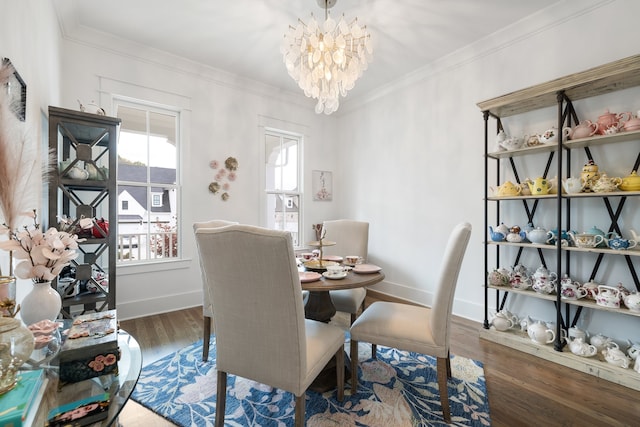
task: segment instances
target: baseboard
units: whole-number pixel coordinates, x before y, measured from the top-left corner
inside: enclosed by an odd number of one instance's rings
[[[193,292],[157,297],[151,297],[141,300],[117,303],[117,308],[119,320],[127,320],[180,310],[198,306],[202,306],[202,291]]]

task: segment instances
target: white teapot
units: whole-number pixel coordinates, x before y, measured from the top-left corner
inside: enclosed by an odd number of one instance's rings
[[[69,178],[76,180],[87,180],[89,177],[89,172],[76,166],[72,166],[66,174]]]
[[[563,188],[566,193],[570,194],[574,194],[581,193],[585,188],[585,183],[582,178],[574,177],[570,177],[562,181]]]
[[[517,317],[506,310],[501,310],[499,313],[495,313],[491,321],[491,325],[498,331],[504,331],[508,330],[512,328],[516,325],[518,320]]]
[[[636,292],[627,295],[623,297],[623,300],[625,305],[631,311],[636,312],[640,312],[640,293]]]
[[[609,363],[627,369],[629,366],[630,362],[629,358],[625,354],[625,353],[617,347],[611,347],[603,349],[601,353],[603,354],[605,360]]]
[[[628,346],[627,350],[627,354],[631,359],[636,360],[640,354],[640,343],[633,343],[629,340],[627,340]]]
[[[570,351],[574,354],[584,357],[591,357],[596,355],[598,351],[596,347],[585,342],[583,338],[573,338],[568,341]]]
[[[527,329],[527,333],[531,340],[539,344],[549,344],[554,342],[556,336],[554,331],[546,326],[546,324],[541,321],[538,321],[534,323],[529,325]]]
[[[610,338],[603,335],[599,333],[599,334],[595,335],[590,338],[590,343],[597,348],[599,352],[607,348],[618,348],[618,345]]]

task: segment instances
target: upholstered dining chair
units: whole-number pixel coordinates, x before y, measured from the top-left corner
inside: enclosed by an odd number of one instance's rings
[[[209,288],[203,274],[202,275],[203,301],[203,354],[202,359],[205,363],[208,359],[210,342],[211,328],[213,313]],[[193,225],[194,232],[201,228],[217,228],[237,224],[237,222],[233,222],[222,220],[210,220],[212,221],[200,222],[195,222]],[[201,267],[201,273],[202,271],[202,265]]]
[[[344,331],[338,327],[304,318],[302,294],[291,236],[289,232],[244,225],[232,225],[220,228],[198,228],[195,233],[203,273],[211,291],[216,337],[217,377],[216,426],[224,426],[227,375],[232,374],[288,391],[296,395],[295,414],[295,426],[304,426],[306,389],[335,355],[337,366],[344,365]],[[344,394],[344,369],[336,369],[337,398],[342,401]],[[238,268],[238,260],[242,260],[243,266]]]
[[[323,255],[335,255],[342,256],[355,255],[360,257],[366,262],[368,255],[369,222],[341,219],[340,220],[323,221],[323,228],[326,232],[325,239],[329,241],[334,241],[337,243],[332,246],[327,246],[323,248]],[[356,319],[359,311],[364,309],[364,303],[366,295],[366,288],[351,289],[334,291],[330,291],[330,295],[333,303],[337,311],[349,313],[351,324]]]
[[[449,346],[451,314],[455,290],[461,265],[471,233],[471,224],[462,223],[455,226],[449,237],[444,254],[432,307],[415,306],[401,303],[383,302],[374,302],[356,320],[350,328],[351,338],[350,351],[352,374],[351,387],[353,396],[357,391],[358,342],[362,341],[372,343],[372,358],[376,357],[376,344],[433,356],[437,358],[437,374],[441,404],[444,419],[447,423],[451,422],[450,410],[447,387],[447,380],[451,377],[450,356]]]

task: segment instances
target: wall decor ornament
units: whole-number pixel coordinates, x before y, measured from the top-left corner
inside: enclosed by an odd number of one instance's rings
[[[26,115],[26,91],[27,89],[26,84],[11,62],[8,58],[2,58],[2,67],[11,71],[4,82],[2,84],[4,93],[6,94],[9,100],[9,104],[14,113],[21,121],[25,121]]]
[[[210,168],[216,171],[215,180],[208,184],[208,191],[216,195],[222,191],[220,195],[222,201],[227,201],[230,197],[229,191],[231,187],[230,183],[236,180],[237,176],[236,171],[239,167],[239,163],[235,157],[227,157],[224,162],[224,167],[221,167],[219,160],[211,160],[209,163]]]
[[[332,172],[328,171],[313,170],[312,173],[312,181],[313,201],[332,201]]]

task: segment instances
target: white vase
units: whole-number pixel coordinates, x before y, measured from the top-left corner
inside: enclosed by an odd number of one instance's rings
[[[33,283],[33,288],[23,299],[20,304],[20,315],[23,321],[27,326],[42,320],[47,319],[52,321],[56,319],[60,311],[62,303],[60,295],[56,290],[52,288],[50,282]]]

